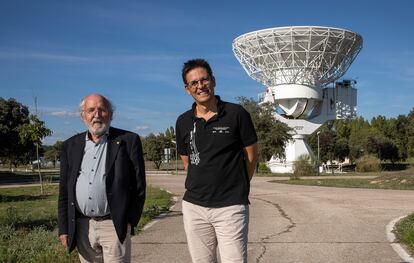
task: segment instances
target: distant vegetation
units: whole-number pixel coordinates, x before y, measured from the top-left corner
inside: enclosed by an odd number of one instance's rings
[[[330,121],[326,123],[319,129],[321,132],[319,136],[320,142],[320,158],[322,162],[334,160],[342,161],[348,158],[353,163],[363,156],[369,155],[377,157],[381,162],[388,161],[394,164],[397,162],[403,162],[414,157],[414,109],[407,115],[400,115],[395,118],[387,118],[383,116],[377,116],[368,121],[361,117],[349,120],[340,120]],[[309,138],[309,143],[313,151],[317,153],[317,135],[315,131]]]
[[[370,175],[376,175],[371,178],[367,179],[357,178],[341,178],[341,176],[332,177],[331,179],[319,178],[316,176],[304,178],[303,177],[298,180],[276,180],[272,182],[278,183],[282,183],[299,185],[320,186],[355,188],[384,189],[407,190],[414,190],[414,168],[410,168],[402,171],[394,171],[375,173],[367,173]],[[352,175],[361,175],[361,173],[349,173]]]

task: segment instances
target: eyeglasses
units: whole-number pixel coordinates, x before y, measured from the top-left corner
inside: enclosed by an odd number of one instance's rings
[[[189,82],[186,86],[192,89],[196,89],[198,87],[199,83],[202,85],[210,83],[211,79],[211,77],[207,76],[205,77],[204,77],[198,80],[194,80]]]
[[[104,108],[99,108],[100,107],[96,108],[89,108],[85,110],[82,111],[86,113],[89,115],[94,115],[96,111],[97,112],[101,114],[104,115],[108,114],[108,110]]]

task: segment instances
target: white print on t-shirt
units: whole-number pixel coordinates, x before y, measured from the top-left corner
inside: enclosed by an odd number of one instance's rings
[[[213,128],[212,133],[215,134],[217,133],[222,134],[229,134],[230,132],[230,127],[223,127],[217,126],[219,127],[213,127],[212,130]]]
[[[190,149],[191,151],[190,156],[190,160],[191,164],[196,165],[198,165],[200,161],[199,153],[196,146],[195,140],[196,126],[196,122],[194,122],[194,126],[192,131],[190,131]]]

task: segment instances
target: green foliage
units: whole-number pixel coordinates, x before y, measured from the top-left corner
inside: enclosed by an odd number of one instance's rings
[[[271,181],[277,183],[283,183],[299,185],[318,186],[334,187],[353,188],[380,189],[408,190],[414,190],[414,182],[412,172],[408,174],[399,172],[394,174],[387,174],[377,177],[373,179],[349,178],[321,179],[317,178],[313,179],[291,180],[283,180]]]
[[[299,177],[307,176],[311,176],[316,175],[315,165],[312,164],[312,161],[309,155],[300,155],[294,164],[294,171],[292,175],[290,177],[291,180],[298,180],[301,178]]]
[[[8,163],[17,167],[18,164],[23,163],[27,163],[34,152],[35,147],[33,142],[22,143],[20,140],[20,132],[21,126],[30,123],[28,107],[18,102],[12,98],[6,100],[0,97],[0,157],[3,162]]]
[[[142,227],[156,216],[160,214],[168,211],[171,203],[171,194],[165,191],[155,188],[151,187],[147,187],[147,196],[144,208],[144,210],[137,228],[138,231],[142,229]]]
[[[173,148],[175,147],[172,142],[172,141],[167,138],[164,134],[155,135],[151,133],[146,137],[143,140],[143,149],[145,160],[150,161],[152,161],[155,165],[157,169],[160,169],[161,164],[164,159],[164,149],[167,148]]]
[[[393,131],[391,139],[394,143],[398,149],[398,159],[401,160],[406,160],[408,156],[407,148],[408,140],[408,130],[409,120],[407,116],[403,115],[399,115],[393,122],[391,129]]]
[[[39,148],[42,143],[42,139],[52,134],[52,131],[45,126],[43,121],[39,120],[36,115],[30,115],[29,119],[30,119],[29,123],[24,124],[19,127],[19,132],[20,140],[23,144],[32,143],[36,144],[36,157],[39,176],[41,193],[43,194],[43,181],[42,176],[40,170],[40,161]]]
[[[24,143],[31,142],[40,146],[42,143],[42,139],[52,134],[52,131],[45,126],[44,122],[40,120],[34,115],[30,115],[29,119],[30,119],[29,123],[22,124],[19,128],[19,132],[20,140]]]
[[[265,164],[267,163],[260,162],[258,165],[258,172],[261,173],[269,173],[271,172],[267,165]]]
[[[334,151],[334,158],[341,161],[344,161],[345,159],[349,154],[349,148],[348,141],[344,138],[337,138],[335,142]]]
[[[18,209],[17,211],[16,207],[11,206],[7,208],[6,211],[5,215],[1,223],[9,226],[15,227],[21,222],[25,221],[26,220],[20,217],[22,216],[18,214]]]
[[[320,157],[321,161],[334,160],[342,161],[347,157],[353,162],[364,155],[370,154],[375,155],[381,160],[385,161],[388,160],[393,163],[397,161],[404,160],[412,154],[414,155],[414,150],[410,153],[410,149],[414,149],[414,112],[407,116],[401,115],[396,118],[392,118],[388,119],[383,116],[374,117],[370,122],[361,117],[355,119],[330,121],[321,126],[319,130],[320,134]],[[309,138],[309,144],[315,153],[317,151],[317,136],[315,131]]]
[[[50,161],[52,162],[54,167],[55,167],[57,159],[58,161],[60,157],[61,156],[59,156],[61,148],[63,144],[63,141],[59,141],[58,139],[53,146],[49,147],[49,149],[45,151],[44,156],[45,160]]]
[[[377,157],[370,155],[366,155],[364,156],[363,156],[356,161],[356,171],[359,172],[379,172],[381,169],[381,165],[380,161]]]
[[[414,108],[413,108],[408,115],[408,123],[406,128],[407,130],[407,151],[408,157],[414,157]]]
[[[319,136],[320,142],[320,161],[324,162],[331,161],[336,158],[335,157],[334,152],[335,154],[336,137],[334,132],[330,130],[326,130],[321,132]]]
[[[403,243],[408,247],[412,254],[413,252],[414,254],[414,214],[412,214],[404,218],[399,222],[396,225],[395,229],[396,235],[399,241]]]
[[[7,101],[0,97],[0,158],[3,162],[7,162],[15,167],[19,164],[26,164],[32,159],[35,153],[35,145],[41,145],[42,139],[52,133],[49,129],[45,127],[44,122],[40,120],[34,115],[29,115],[28,107],[11,98]]]
[[[167,128],[164,134],[167,139],[171,141],[173,141],[174,140],[175,142],[175,132],[174,128],[171,126],[168,128]]]
[[[258,138],[259,161],[263,162],[269,160],[273,155],[280,158],[284,158],[285,153],[284,150],[286,144],[291,139],[290,128],[285,124],[275,119],[274,114],[274,105],[267,103],[259,105],[258,102],[251,98],[241,97],[236,98],[243,107],[250,113]]]

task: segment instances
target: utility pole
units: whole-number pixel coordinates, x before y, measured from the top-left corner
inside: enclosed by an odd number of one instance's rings
[[[178,175],[178,158],[177,145],[176,141],[172,140],[170,141],[175,144],[175,167],[176,175]]]
[[[320,175],[320,143],[319,136],[321,132],[322,131],[318,131],[317,134],[317,166],[318,164],[317,169],[317,174]]]
[[[39,148],[39,143],[37,142],[35,143],[36,147],[36,152],[37,164],[39,180],[40,184],[41,194],[42,195],[44,194],[43,185],[42,175],[40,169],[40,165]],[[38,117],[37,104],[37,96],[34,96],[35,112],[36,119]]]

